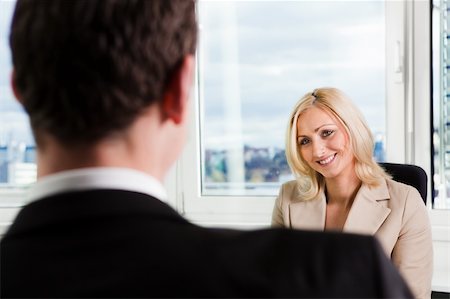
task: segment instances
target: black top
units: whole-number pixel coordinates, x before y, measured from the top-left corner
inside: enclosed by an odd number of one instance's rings
[[[1,255],[1,297],[237,297],[386,297],[399,298],[412,297],[404,282],[373,237],[336,233],[298,231],[286,229],[270,229],[251,231],[202,228],[187,221],[171,208],[153,197],[135,192],[112,190],[93,190],[60,194],[32,202],[21,211],[0,243]]]

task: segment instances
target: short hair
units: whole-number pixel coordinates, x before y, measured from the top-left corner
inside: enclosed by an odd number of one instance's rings
[[[297,126],[299,116],[308,109],[313,106],[324,110],[332,115],[342,124],[349,139],[350,148],[353,152],[355,159],[355,170],[356,174],[361,181],[372,187],[379,185],[381,179],[390,177],[377,163],[373,157],[374,139],[364,117],[360,111],[352,102],[348,96],[338,89],[334,88],[319,88],[304,95],[294,107],[289,118],[286,135],[286,157],[292,172],[297,179],[300,198],[302,200],[310,200],[318,196],[319,192],[324,191],[324,179],[322,175],[310,167],[302,157],[300,153],[297,134]]]
[[[195,54],[197,35],[197,25],[195,15],[195,0],[18,0],[11,25],[10,42],[16,87],[24,107],[29,115],[35,138],[38,132],[46,132],[65,143],[91,143],[127,128],[142,111],[160,100],[171,76],[187,55]]]

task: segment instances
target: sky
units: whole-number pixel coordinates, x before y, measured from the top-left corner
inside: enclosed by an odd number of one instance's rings
[[[385,132],[384,39],[384,6],[382,0],[367,1],[200,1],[199,12],[200,38],[198,57],[199,94],[201,101],[203,146],[210,148],[223,148],[229,146],[246,144],[261,147],[284,147],[284,134],[287,118],[293,105],[306,93],[317,87],[328,86],[338,87],[348,94],[362,110],[374,132]],[[8,38],[9,24],[14,4],[12,0],[0,0],[0,122],[0,144],[11,138],[33,144],[27,119],[21,107],[13,99],[10,87],[11,58],[9,53]]]
[[[227,144],[231,146],[241,143],[264,147],[269,146],[284,147],[284,133],[288,117],[293,106],[303,95],[317,87],[330,86],[339,88],[349,95],[362,111],[375,134],[385,132],[385,40],[384,5],[381,1],[209,1],[200,2],[199,13],[200,30],[199,67],[199,81],[203,118],[202,133],[204,137],[204,146],[210,148],[220,148]]]
[[[21,107],[14,99],[10,86],[11,62],[10,50],[8,42],[9,28],[12,14],[15,2],[10,0],[0,0],[0,124],[0,146],[5,144],[13,140],[16,142],[24,142],[27,144],[34,144],[27,118]]]

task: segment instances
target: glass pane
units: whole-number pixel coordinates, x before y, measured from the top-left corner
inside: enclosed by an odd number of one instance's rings
[[[19,104],[15,100],[10,87],[10,80],[12,65],[8,37],[9,39],[9,29],[15,1],[0,0],[0,195],[4,193],[7,189],[11,189],[25,186],[35,181],[36,177],[35,151],[35,144],[29,127],[28,118]]]
[[[385,119],[385,11],[383,1],[199,1],[200,39],[199,58],[199,93],[201,104],[202,190],[202,195],[276,195],[281,183],[292,179],[285,157],[284,138],[287,119],[294,104],[301,96],[317,87],[331,86],[340,88],[352,98],[362,110],[377,140],[374,155],[380,161],[384,161]]]
[[[434,0],[432,14],[432,53],[433,59],[432,63],[433,71],[433,144],[433,166],[434,170],[433,177],[433,208],[438,208],[446,209],[450,208],[450,83],[450,77],[448,72],[450,68],[449,53],[450,49],[449,44],[449,30],[450,20],[448,16],[449,2],[445,1]]]

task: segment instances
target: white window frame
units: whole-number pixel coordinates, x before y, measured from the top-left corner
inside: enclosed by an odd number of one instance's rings
[[[270,225],[271,217],[275,196],[201,196],[201,163],[200,130],[202,99],[199,95],[200,91],[198,76],[203,70],[198,69],[191,105],[191,116],[190,139],[181,158],[176,165],[176,174],[172,174],[172,180],[175,179],[178,183],[172,185],[179,191],[175,191],[176,199],[173,203],[178,210],[189,219],[199,224],[210,226],[220,226],[224,225],[236,227],[262,227]],[[387,67],[386,74],[387,82],[386,107],[388,107],[386,117],[387,124],[386,137],[386,161],[402,163],[406,161],[406,136],[405,132],[406,118],[405,109],[406,103],[400,99],[406,98],[405,83],[407,79],[405,75],[405,48],[406,44],[405,27],[406,22],[405,11],[405,1],[386,1],[386,63]],[[198,48],[197,59],[202,59],[201,47]],[[200,33],[200,43],[202,42]],[[396,71],[400,69],[400,74]]]
[[[427,202],[432,229],[432,235],[434,251],[434,266],[432,290],[440,292],[450,292],[450,210],[431,209],[432,194],[431,183],[432,179],[431,172],[431,138],[430,134],[431,128],[430,110],[431,84],[431,37],[430,33],[431,15],[431,1],[422,1],[407,2],[406,7],[407,15],[408,31],[406,35],[408,39],[408,64],[411,69],[408,73],[408,81],[412,83],[408,85],[408,102],[412,103],[411,108],[408,112],[409,119],[407,129],[408,137],[409,159],[405,161],[418,165],[426,170],[428,177],[428,195]]]

